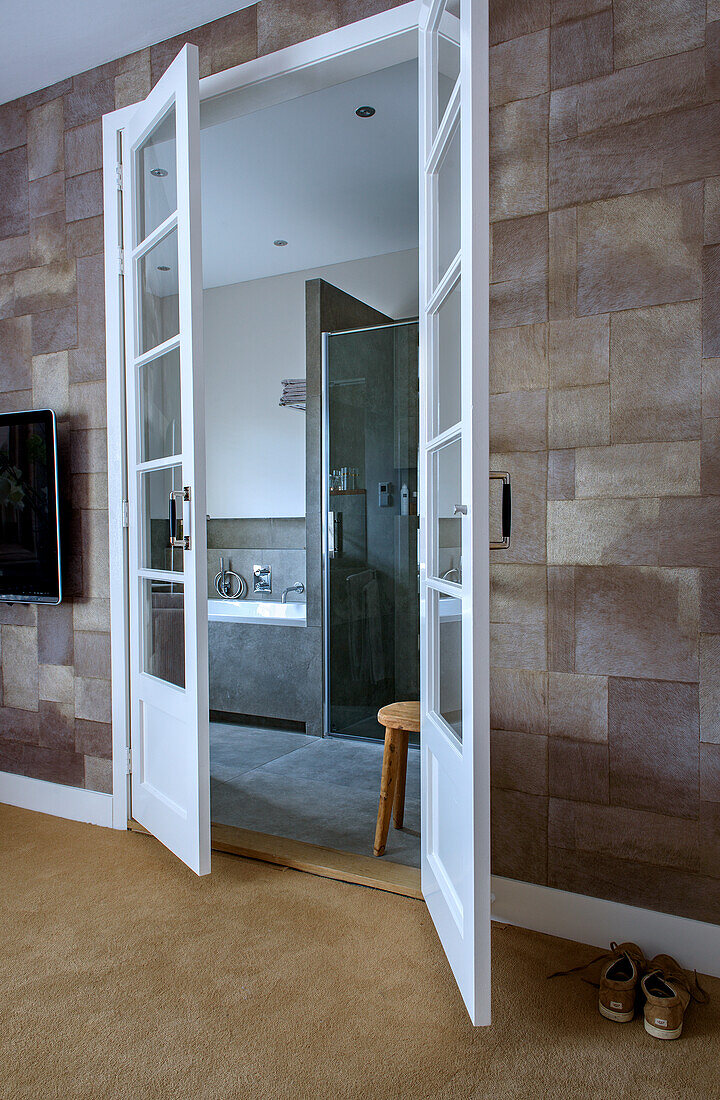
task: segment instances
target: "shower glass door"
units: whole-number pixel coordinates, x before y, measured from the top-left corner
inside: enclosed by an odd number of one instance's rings
[[[419,699],[419,606],[417,560],[418,324],[413,321],[327,335],[325,344],[324,415],[324,487],[326,520],[325,571],[325,646],[326,732],[334,735],[378,739],[384,736],[376,718],[378,708],[393,701]]]

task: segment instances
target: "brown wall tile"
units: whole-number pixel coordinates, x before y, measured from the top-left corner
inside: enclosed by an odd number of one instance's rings
[[[702,336],[703,348],[702,355],[708,357],[716,357],[720,355],[720,245],[705,247],[703,251],[703,330]]]
[[[31,219],[54,213],[65,214],[64,175],[61,171],[31,182],[29,189],[29,214]],[[21,266],[30,266],[26,263]]]
[[[548,575],[548,668],[555,671],[569,673],[574,671],[575,649],[575,604],[574,567],[549,566],[547,571]]]
[[[701,401],[701,311],[699,302],[684,302],[613,314],[611,321],[611,412],[613,441],[618,443],[654,440],[696,439],[700,436]],[[652,371],[646,368],[652,362]]]
[[[23,100],[17,100],[0,106],[0,153],[26,144],[27,138],[26,107]]]
[[[617,68],[638,64],[653,58],[661,57],[701,46],[704,40],[706,15],[705,0],[614,0],[615,63]]]
[[[38,662],[37,633],[34,627],[4,625],[1,629],[3,702],[5,706],[25,710],[36,711],[38,707]]]
[[[702,495],[720,495],[720,417],[705,418],[702,422],[701,484]]]
[[[110,679],[110,635],[104,633],[77,631],[74,637],[74,664],[76,677]]]
[[[518,101],[492,110],[490,116],[490,194],[491,220],[495,221],[543,211],[547,208],[547,177],[549,96],[542,95],[531,99]]]
[[[698,813],[699,696],[697,684],[620,679],[609,680],[608,709],[608,732],[610,756],[610,800],[614,804],[656,811],[676,817],[696,817]]]
[[[66,229],[66,245],[68,257],[79,257],[103,254],[103,220],[101,216],[68,223]]]
[[[490,677],[490,707],[492,728],[543,735],[547,735],[547,674],[539,671],[491,668]]]
[[[569,500],[574,498],[575,492],[575,455],[573,450],[558,450],[548,452],[548,500]]]
[[[0,193],[2,200],[0,207],[0,238],[16,238],[29,232],[27,164],[26,146],[25,146],[0,154]],[[15,270],[15,268],[5,268],[5,270]]]
[[[576,497],[646,497],[670,495],[695,495],[700,493],[700,441],[679,441],[666,443],[617,444],[609,447],[580,449],[576,451]]]
[[[526,625],[521,628],[516,623],[490,623],[490,645],[493,666],[500,668],[511,668],[545,670],[547,666],[547,632],[545,624],[539,625]]]
[[[75,751],[81,754],[111,759],[112,755],[112,728],[110,724],[89,721],[81,719],[75,719]]]
[[[96,171],[69,178],[66,182],[66,216],[68,222],[94,217],[103,214],[103,201],[102,172]]]
[[[490,6],[490,40],[493,44],[522,36],[549,26],[550,20],[550,0],[495,0]]]
[[[606,745],[597,744],[551,737],[548,744],[548,772],[549,792],[552,797],[592,803],[609,803],[608,752]]]
[[[494,394],[513,391],[546,389],[548,384],[547,328],[544,323],[517,327],[500,328],[490,334],[490,392]]]
[[[720,176],[711,178],[707,178],[704,183],[704,243],[708,245],[720,243]]]
[[[12,273],[26,266],[29,261],[29,221],[26,236],[14,237],[0,241],[0,274]]]
[[[31,711],[2,706],[0,710],[0,738],[7,742],[19,742],[29,744],[37,744],[39,735],[39,722],[37,710]]]
[[[699,869],[697,846],[698,832],[696,824],[668,815],[612,805],[600,805],[566,801],[550,798],[548,840],[553,847],[573,849],[603,857],[619,856],[624,859],[641,861],[664,867],[684,868],[695,871]]]
[[[577,288],[577,211],[573,208],[551,212],[548,219],[549,239],[548,313],[551,319],[574,317],[576,310]]]
[[[549,32],[545,29],[500,44],[490,48],[490,106],[494,107],[516,100],[535,97],[549,90]]]
[[[658,529],[660,506],[659,500],[584,500],[548,501],[547,530],[548,562],[557,565],[652,565],[658,563]]]
[[[28,111],[27,120],[27,135],[28,179],[33,180],[64,170],[63,143],[64,119],[62,98],[58,98]]]
[[[702,569],[700,573],[700,624],[699,628],[701,633],[720,633],[720,569]]]
[[[665,499],[660,502],[659,527],[659,564],[689,568],[712,567],[717,564],[720,550],[720,497],[709,497],[700,499],[688,497],[676,499]]]
[[[552,389],[548,396],[548,445],[555,449],[608,446],[610,442],[610,390],[608,384],[564,389]]]
[[[543,451],[547,449],[547,393],[544,389],[500,394],[491,396],[489,409],[490,427],[490,446],[495,451],[506,451],[512,449],[519,451]]]
[[[50,310],[56,310],[75,304],[77,288],[75,263],[71,261],[62,261],[54,264],[27,269],[15,274],[16,312],[25,314]]]
[[[65,125],[69,130],[88,122],[101,118],[103,114],[111,111],[115,108],[114,91],[115,63],[110,63],[73,78],[72,90],[65,96]]]
[[[606,10],[570,23],[553,26],[551,34],[551,63],[550,67],[551,85],[553,89],[582,82],[613,72],[613,19],[611,10]]]
[[[711,635],[701,635],[699,639],[700,674],[699,702],[700,718],[700,741],[720,745],[720,637]]]
[[[494,874],[542,884],[546,882],[547,838],[547,797],[493,788],[492,795],[492,870]]]
[[[546,571],[544,566],[534,565],[502,564],[492,564],[490,571],[490,621],[496,623],[507,623],[529,625],[545,625],[547,618],[547,604]]]
[[[101,255],[77,259],[78,309],[78,350],[71,355],[71,381],[82,382],[101,380],[105,378],[105,310],[104,287],[104,257]]]
[[[90,172],[102,168],[102,133],[100,121],[91,121],[75,129],[66,131],[64,139],[65,145],[65,173],[66,177],[74,176]]]
[[[329,3],[324,0],[265,0],[257,8],[257,54],[261,56],[334,29],[339,25],[339,7],[337,3]]]
[[[553,24],[580,18],[612,7],[612,0],[551,0]]]
[[[697,106],[703,103],[705,90],[704,51],[695,50],[658,60],[630,69],[622,69],[600,79],[589,82],[576,90],[576,108],[577,130],[580,134],[641,119],[672,110]]]
[[[546,279],[548,266],[548,225],[547,214],[539,214],[526,217],[497,222],[492,227],[492,251],[491,282],[501,282],[520,279],[526,280],[534,275]]]
[[[551,388],[581,386],[594,386],[609,382],[610,319],[607,314],[561,320],[551,320],[548,329],[548,342]]]
[[[547,739],[542,736],[518,732],[497,730],[491,732],[491,770],[493,787],[539,795],[547,795]]]
[[[73,305],[68,307],[43,311],[33,317],[32,330],[32,352],[33,356],[71,348],[77,345],[77,307]]]
[[[700,746],[700,766],[699,770],[700,780],[700,799],[704,801],[720,803],[720,745],[703,743]]]
[[[608,732],[607,677],[550,672],[548,678],[549,700],[549,734],[553,737],[593,743],[607,743]]]
[[[699,580],[694,571],[632,567],[592,567],[576,566],[575,571],[575,630],[576,636],[575,667],[577,671],[600,675],[686,681],[698,681],[697,637],[699,613]]]
[[[2,366],[2,373],[0,377],[0,384],[3,390],[8,391],[28,389],[32,384],[31,339],[31,320],[29,316],[8,318],[0,321],[0,362]]]
[[[706,98],[713,101],[720,97],[720,22],[712,22],[706,26],[706,43],[704,55],[705,64]]]
[[[64,211],[58,212],[30,219],[30,262],[34,265],[54,264],[64,258],[66,242],[66,227]]]
[[[701,291],[701,183],[681,186],[588,204],[578,210],[578,313],[595,314],[647,305],[699,298]]]
[[[38,743],[42,746],[75,753],[74,717],[72,705],[42,700],[39,705],[39,734]]]

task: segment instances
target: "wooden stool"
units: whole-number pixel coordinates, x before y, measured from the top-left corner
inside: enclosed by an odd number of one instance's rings
[[[392,811],[395,828],[401,828],[403,823],[409,732],[420,732],[420,703],[415,701],[394,703],[379,709],[378,722],[385,727],[385,736],[380,798],[374,845],[374,855],[379,857],[384,854]]]

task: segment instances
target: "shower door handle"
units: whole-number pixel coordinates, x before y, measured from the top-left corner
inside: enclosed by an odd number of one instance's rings
[[[169,508],[168,512],[169,534],[169,547],[173,549],[178,548],[185,550],[190,550],[190,536],[184,533],[189,530],[189,513],[190,489],[188,485],[181,490],[169,491]],[[180,498],[183,536],[179,535],[179,519],[176,498]]]
[[[489,474],[491,480],[502,480],[501,521],[501,540],[490,542],[490,550],[508,549],[510,545],[511,532],[512,510],[511,480],[509,472],[497,471]]]

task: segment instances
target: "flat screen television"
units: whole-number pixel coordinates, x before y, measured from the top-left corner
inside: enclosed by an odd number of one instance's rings
[[[56,417],[50,410],[0,414],[0,602],[39,603],[58,604],[62,598]]]

